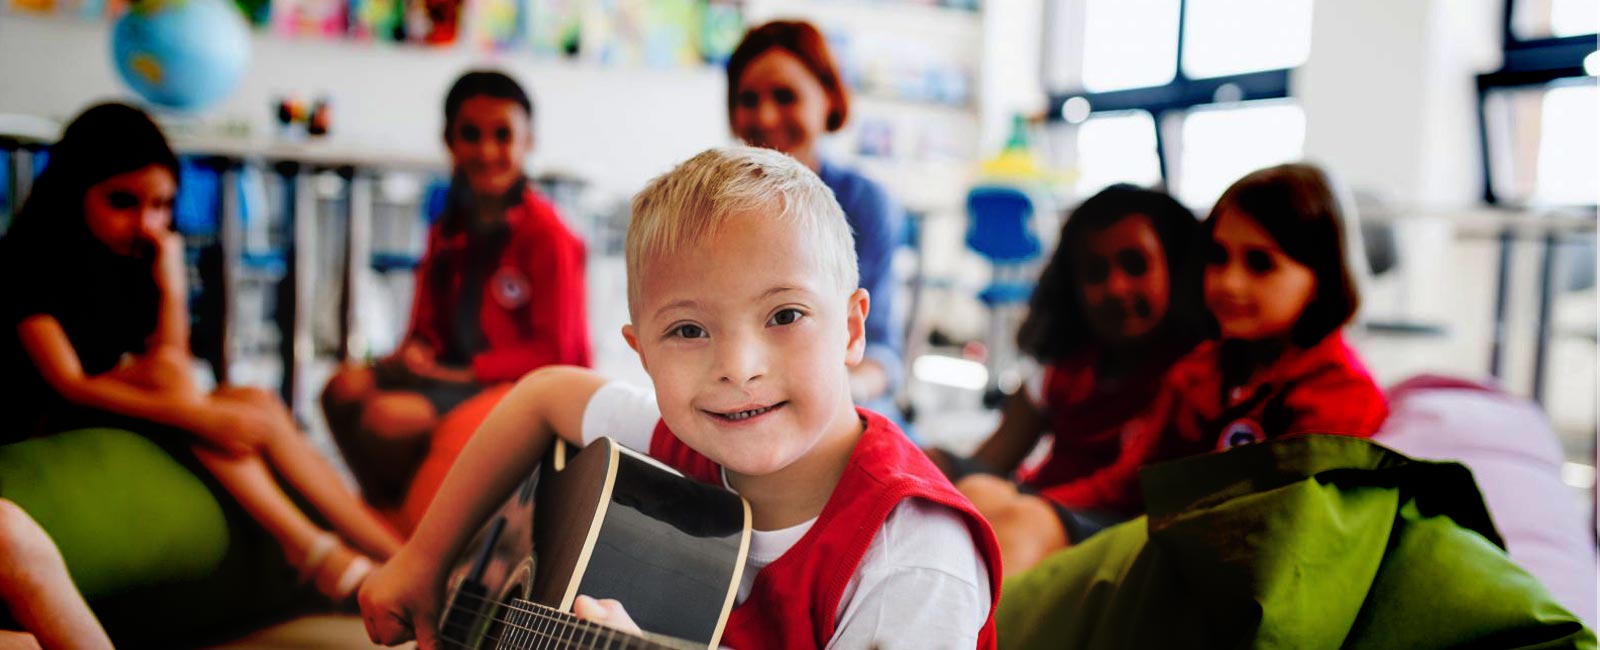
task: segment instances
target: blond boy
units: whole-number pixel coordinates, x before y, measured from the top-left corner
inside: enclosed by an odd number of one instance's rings
[[[733,648],[993,648],[992,608],[998,591],[999,558],[989,526],[891,422],[852,405],[847,371],[862,359],[869,295],[858,287],[851,235],[836,200],[815,175],[784,154],[744,146],[705,151],[650,183],[634,200],[626,248],[631,323],[621,332],[653,380],[654,395],[576,368],[544,368],[525,377],[492,413],[458,460],[411,542],[361,590],[362,611],[374,641],[393,644],[416,635],[424,649],[432,648],[444,573],[472,530],[534,465],[556,436],[580,445],[607,435],[701,480],[723,484],[749,500],[755,529],[744,580],[722,641]],[[574,610],[586,618],[629,630],[624,603],[579,598]]]

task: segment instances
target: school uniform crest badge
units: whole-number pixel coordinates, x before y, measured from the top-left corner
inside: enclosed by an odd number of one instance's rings
[[[531,289],[530,283],[526,276],[518,269],[511,267],[501,267],[491,279],[492,295],[498,305],[507,310],[520,308],[529,302]]]
[[[1224,451],[1236,447],[1249,444],[1253,444],[1265,441],[1266,437],[1260,425],[1252,420],[1248,419],[1238,419],[1228,424],[1223,430],[1218,439],[1217,446],[1217,451]]]

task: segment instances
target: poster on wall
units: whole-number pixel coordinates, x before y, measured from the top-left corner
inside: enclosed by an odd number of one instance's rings
[[[703,2],[692,0],[601,0],[585,18],[584,41],[594,43],[593,54],[597,62],[609,66],[646,66],[656,68],[666,68],[695,65],[700,62],[700,39]]]
[[[582,47],[583,8],[586,3],[579,0],[532,0],[530,4],[530,25],[528,40],[535,55],[545,57],[577,57]]]
[[[745,31],[744,19],[742,13],[741,3],[736,0],[708,0],[702,7],[703,14],[701,22],[700,47],[701,58],[704,62],[716,65],[724,65],[742,38]]]
[[[349,14],[350,18],[350,36],[358,41],[379,42],[404,40],[402,0],[350,0]]]
[[[273,33],[286,37],[305,37],[335,39],[343,37],[346,31],[346,0],[273,0],[270,11]]]
[[[0,5],[14,12],[19,13],[73,16],[90,19],[106,19],[118,17],[124,12],[127,6],[127,0],[9,0],[11,1]]]
[[[529,15],[528,0],[474,0],[471,23],[473,36],[472,40],[481,47],[492,50],[506,50],[520,45],[527,39]]]
[[[463,0],[407,0],[407,7],[405,13],[405,30],[409,40],[416,43],[439,47],[452,45],[457,41],[462,13]]]
[[[252,28],[260,28],[268,26],[271,20],[271,0],[235,0],[236,5]],[[123,0],[108,0],[119,3]]]

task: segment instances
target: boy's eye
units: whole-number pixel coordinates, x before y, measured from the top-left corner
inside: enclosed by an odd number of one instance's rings
[[[774,100],[781,105],[786,105],[793,104],[796,100],[796,95],[793,90],[785,88],[774,90],[773,95]]]
[[[1104,257],[1094,256],[1088,259],[1082,270],[1082,280],[1085,284],[1096,285],[1100,284],[1106,281],[1109,276],[1110,270],[1110,263]]]
[[[113,191],[107,197],[107,202],[113,209],[124,210],[135,208],[140,204],[138,198],[131,193],[126,191]]]
[[[803,317],[804,313],[797,309],[791,308],[781,310],[774,314],[769,321],[769,325],[789,325],[795,323]]]
[[[675,337],[688,339],[703,338],[705,335],[705,330],[698,325],[690,324],[685,324],[674,327],[669,334]]]
[[[737,96],[737,103],[740,107],[747,108],[755,108],[759,102],[759,97],[756,92],[748,91],[742,91]]]
[[[1251,272],[1257,275],[1264,275],[1275,269],[1276,263],[1270,254],[1264,251],[1254,250],[1246,252],[1244,261],[1247,267]]]
[[[495,137],[496,141],[503,144],[505,143],[509,143],[511,139],[511,133],[509,128],[503,127],[495,129]]]
[[[461,139],[468,143],[475,143],[479,141],[481,137],[481,132],[476,126],[466,125],[461,128],[460,133]]]
[[[1128,275],[1132,277],[1142,277],[1148,270],[1149,264],[1144,255],[1137,251],[1133,250],[1126,250],[1117,253],[1117,262],[1119,267]]]

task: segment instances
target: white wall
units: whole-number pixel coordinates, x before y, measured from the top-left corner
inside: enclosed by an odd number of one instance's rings
[[[1474,74],[1498,67],[1500,0],[1322,0],[1315,3],[1310,54],[1306,63],[1292,74],[1291,92],[1306,112],[1305,156],[1334,168],[1349,185],[1404,205],[1457,206],[1475,203],[1482,193],[1475,108]]]
[[[530,88],[536,103],[536,151],[532,161],[534,170],[569,170],[589,179],[603,190],[626,193],[695,151],[729,141],[723,106],[724,82],[720,68],[709,66],[691,70],[655,70],[602,68],[568,62],[535,60],[531,54],[497,55],[466,46],[440,50],[382,44],[285,39],[255,32],[250,67],[234,94],[205,116],[208,121],[243,122],[259,135],[273,132],[274,98],[293,91],[304,97],[327,93],[334,103],[333,138],[338,142],[442,158],[442,99],[455,76],[470,68],[491,64],[506,70]],[[95,99],[131,97],[131,92],[118,80],[109,55],[111,23],[64,18],[0,15],[0,113],[30,113],[65,121]]]

